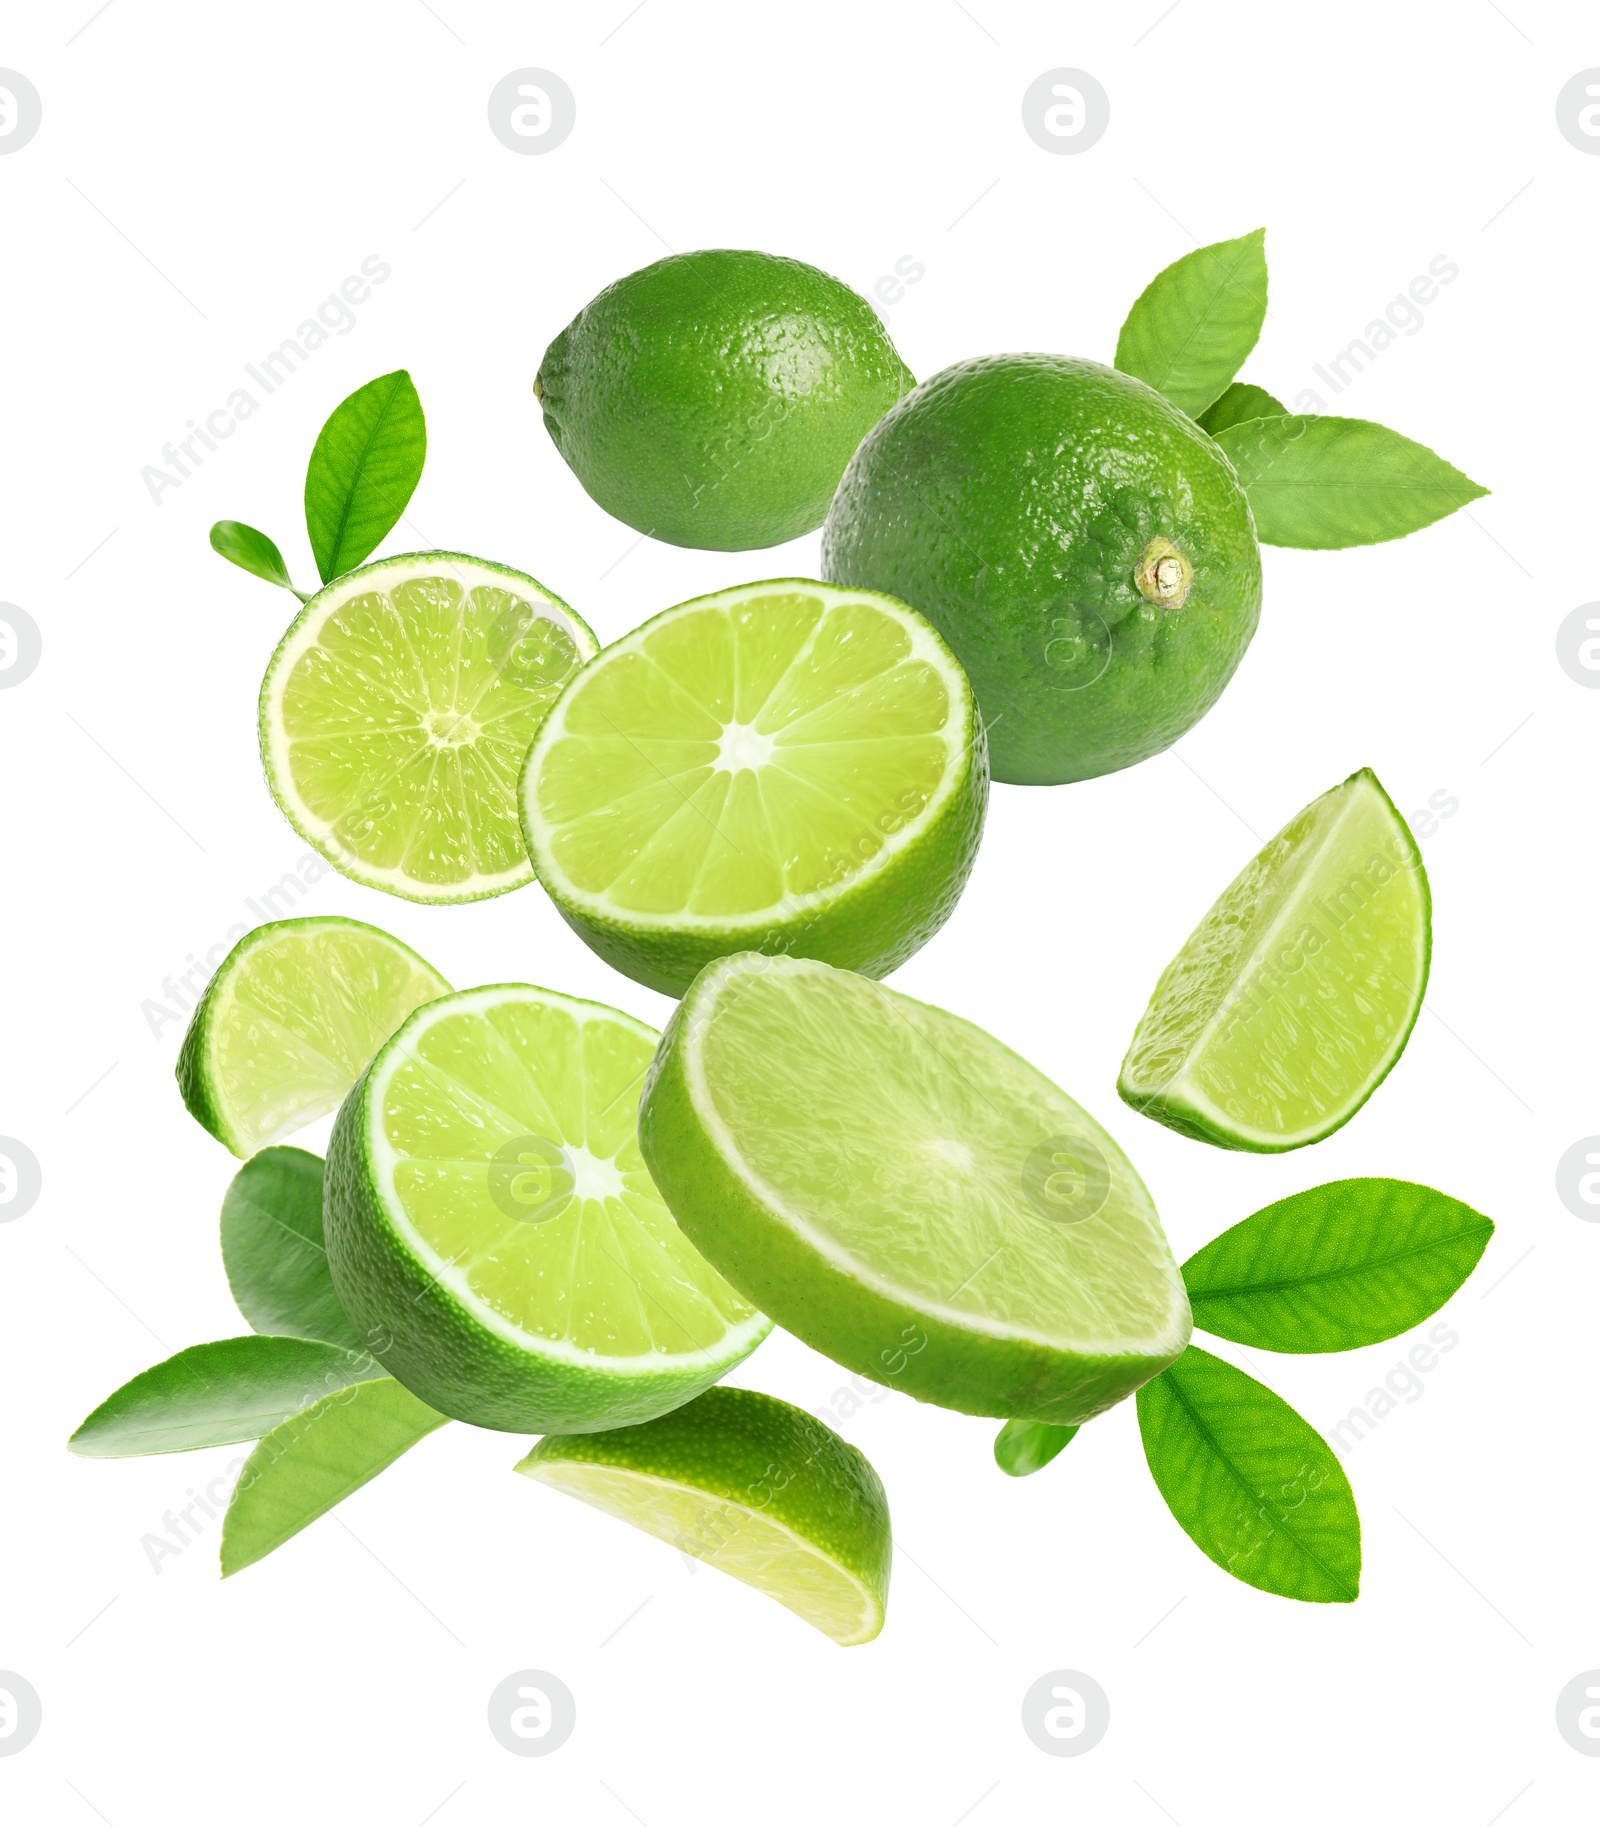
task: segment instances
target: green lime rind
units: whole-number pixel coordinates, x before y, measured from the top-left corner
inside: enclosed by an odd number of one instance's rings
[[[561,1146],[580,1140],[561,1133],[539,1095],[517,1105],[515,1083],[448,1081],[430,1047],[428,1030],[462,1018],[492,1017],[503,1004],[526,1004],[598,1024],[635,1051],[629,1070],[642,1078],[656,1032],[612,1008],[513,983],[460,992],[418,1011],[385,1045],[342,1105],[330,1141],[325,1180],[325,1234],[334,1287],[356,1330],[391,1374],[434,1409],[482,1427],[524,1433],[597,1431],[646,1421],[700,1394],[752,1351],[772,1327],[690,1250],[651,1186],[643,1214],[636,1197],[623,1212],[591,1212],[583,1197],[547,1222],[522,1223],[488,1193],[492,1134],[549,1136]],[[397,1190],[397,1171],[404,1166],[462,1170],[462,1264],[443,1258],[419,1230]],[[621,1300],[638,1310],[654,1344],[626,1357],[576,1344],[565,1334]],[[452,1138],[445,1155],[401,1157],[386,1133],[386,1097],[401,1075],[430,1102],[412,1117],[425,1148],[434,1132]],[[473,1072],[506,1060],[505,1038],[478,1030],[445,1038],[461,1071]],[[513,1277],[526,1326],[494,1304],[483,1274]],[[485,1134],[477,1158],[457,1160],[462,1132]],[[633,1133],[631,1096],[612,1121]],[[635,1143],[624,1142],[618,1156],[642,1169]],[[567,1091],[583,1107],[583,1084]]]
[[[869,303],[838,280],[807,263],[750,250],[713,249],[662,259],[607,286],[557,335],[543,355],[535,385],[548,434],[588,494],[605,511],[645,534],[681,546],[733,551],[780,544],[819,527],[850,456],[873,423],[915,383]]]
[[[1431,964],[1431,892],[1415,837],[1370,769],[1362,769],[1306,807],[1251,860],[1213,905],[1159,979],[1118,1074],[1118,1095],[1134,1109],[1192,1139],[1239,1151],[1275,1154],[1314,1144],[1348,1123],[1398,1063],[1420,1014]],[[1385,894],[1381,912],[1366,917]]]
[[[888,1503],[881,1480],[865,1456],[814,1417],[776,1398],[749,1389],[715,1388],[655,1421],[598,1435],[547,1436],[515,1469],[585,1500],[765,1592],[844,1646],[870,1641],[883,1626],[893,1548]]]
[[[986,733],[969,683],[956,657],[926,619],[904,603],[871,591],[837,588],[808,579],[778,577],[693,599],[647,621],[608,649],[570,682],[539,732],[524,766],[519,797],[524,837],[535,873],[567,923],[612,967],[662,993],[679,997],[706,963],[744,949],[811,957],[876,978],[889,974],[928,941],[952,913],[973,867],[984,824],[989,788]],[[862,794],[877,840],[863,861],[845,856],[827,870],[825,886],[734,914],[621,910],[607,892],[585,891],[561,861],[561,830],[541,803],[541,787],[551,757],[568,733],[569,718],[598,687],[602,669],[638,662],[653,640],[688,618],[782,596],[818,599],[826,615],[862,603],[906,632],[908,659],[937,673],[949,706],[938,736],[947,754],[938,788],[909,818],[895,814],[896,792],[906,792],[905,780],[888,770]],[[883,710],[867,682],[861,717],[862,741],[882,742]],[[714,769],[686,796],[692,804],[720,777]],[[780,834],[804,863],[805,833]],[[790,688],[793,666],[773,684],[773,695]]]
[[[725,1278],[783,1327],[845,1367],[925,1401],[973,1414],[1077,1425],[1119,1402],[1181,1353],[1191,1332],[1187,1298],[1147,1192],[1115,1142],[1073,1101],[1009,1049],[959,1018],[818,962],[740,954],[707,967],[672,1016],[646,1081],[638,1121],[643,1158],[682,1229]],[[1031,1154],[1069,1139],[1101,1160],[1107,1193],[1084,1222],[1053,1222],[1024,1186]],[[755,1005],[764,981],[795,987],[802,1004],[744,1047],[737,1085],[712,1080],[705,1058],[721,1009]],[[775,1149],[790,1147],[804,1128],[807,1167],[778,1187],[748,1159],[752,1140],[735,1132],[739,1101],[768,1097],[774,1083],[788,1112],[773,1115]],[[861,1028],[840,1029],[829,1000],[870,991],[875,1053],[858,1047]],[[1002,1294],[982,1276],[997,1261]],[[849,1126],[853,1138],[830,1146],[830,1135]],[[862,1147],[880,1151],[875,1165],[864,1164]],[[892,1079],[897,1102],[883,1101]]]
[[[190,1020],[174,1071],[185,1106],[201,1125],[242,1160],[336,1108],[378,1046],[418,1004],[450,992],[448,982],[414,951],[378,928],[340,916],[308,916],[265,924],[242,937],[213,975]],[[387,973],[381,985],[375,974],[366,992],[337,969],[340,951],[367,952],[366,968]],[[336,1013],[332,1005],[340,988],[346,991]]]
[[[310,598],[281,639],[263,678],[258,707],[258,735],[268,787],[285,818],[309,845],[349,878],[400,898],[429,904],[450,904],[491,898],[532,880],[517,828],[514,781],[521,754],[565,678],[599,651],[593,631],[567,604],[526,573],[466,554],[430,550],[380,559],[339,576]],[[346,745],[339,773],[350,777],[315,811],[297,782],[284,710],[285,694],[292,689],[326,693],[327,654],[311,663],[328,620],[364,595],[389,592],[442,574],[463,588],[499,591],[531,605],[571,650],[571,663],[549,679],[525,650],[534,622],[522,629],[497,662],[490,651],[505,641],[490,614],[477,626],[470,655],[459,630],[450,636],[448,610],[431,625],[413,607],[414,628],[397,619],[396,638],[341,687],[358,701],[341,705],[327,737]],[[484,732],[464,741],[435,743],[423,727],[431,718],[442,738],[464,706],[455,703],[453,670],[464,663],[473,669],[473,690],[513,696],[510,706],[497,701],[494,762],[478,759]],[[399,779],[414,781],[424,760],[434,770],[455,768],[455,778],[424,789],[394,786]],[[463,866],[461,831],[442,822],[458,815],[472,826],[473,868]],[[368,853],[381,846],[401,859],[382,863]],[[477,868],[479,845],[491,856],[492,868]],[[501,752],[514,733],[517,762]],[[469,754],[472,778],[466,774],[457,746]],[[364,744],[372,756],[355,759]]]

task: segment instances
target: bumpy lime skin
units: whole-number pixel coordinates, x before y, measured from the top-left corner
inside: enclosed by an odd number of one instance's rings
[[[636,1377],[549,1360],[505,1340],[449,1298],[401,1240],[374,1194],[367,1089],[377,1063],[408,1033],[408,1022],[381,1051],[341,1106],[330,1140],[324,1183],[324,1240],[335,1289],[364,1346],[406,1389],[446,1415],[488,1429],[527,1434],[597,1432],[650,1420],[700,1395],[748,1352],[738,1349],[667,1372],[652,1370]]]
[[[844,1367],[925,1402],[976,1415],[1078,1425],[1111,1408],[1169,1365],[1184,1347],[1153,1355],[1127,1353],[1090,1360],[1026,1338],[977,1337],[834,1268],[759,1201],[707,1136],[687,1084],[685,1037],[698,993],[693,987],[671,1016],[645,1079],[639,1114],[639,1145],[655,1184],[684,1233],[727,1281],[776,1323]]]
[[[869,428],[915,384],[871,305],[839,280],[803,262],[754,251],[715,249],[660,260],[606,287],[548,346],[535,385],[550,436],[590,496],[616,519],[666,542],[704,549],[739,550],[782,544],[821,526],[846,463]]]
[[[1259,549],[1247,499],[1225,454],[1193,421],[1144,383],[1097,363],[1043,353],[976,358],[948,368],[907,395],[867,436],[842,479],[824,532],[822,570],[826,580],[889,591],[923,612],[943,633],[972,679],[989,730],[994,779],[1017,784],[1055,784],[1118,771],[1163,750],[1190,729],[1221,695],[1253,636],[1262,600]],[[1176,609],[1147,600],[1134,583],[1145,550],[1157,537],[1171,541],[1195,568],[1189,594]]]
[[[864,1455],[811,1415],[762,1392],[718,1387],[650,1424],[608,1432],[604,1439],[549,1437],[537,1445],[517,1469],[531,1474],[542,1463],[576,1462],[623,1468],[675,1482],[758,1512],[809,1542],[857,1578],[876,1597],[880,1610],[886,1602],[892,1552],[888,1499],[879,1476]]]

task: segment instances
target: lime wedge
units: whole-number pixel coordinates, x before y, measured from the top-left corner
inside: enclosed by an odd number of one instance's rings
[[[349,1317],[391,1374],[432,1407],[479,1426],[525,1432],[580,1432],[646,1421],[698,1395],[753,1349],[771,1326],[695,1252],[666,1209],[638,1153],[636,1100],[657,1039],[653,1030],[612,1009],[524,985],[499,985],[456,994],[422,1008],[382,1050],[340,1111],[330,1145],[325,1190],[326,1240],[335,1287]]]
[[[450,993],[450,985],[418,955],[382,930],[342,917],[307,917],[265,924],[243,937],[212,977],[191,1019],[175,1071],[190,1114],[237,1156],[246,1158],[338,1107],[380,1045],[418,1005]]]
[[[891,1562],[891,1533],[886,1495],[878,1475],[862,1454],[808,1413],[757,1391],[717,1388],[656,1421],[603,1434],[547,1437],[515,1468],[635,1526],[772,1597],[842,1646],[868,1642],[882,1629]]]
[[[260,700],[260,740],[269,785],[285,817],[306,840],[350,878],[408,899],[431,902],[465,901],[500,894],[532,879],[517,823],[516,780],[529,743],[565,681],[597,648],[591,632],[566,605],[525,574],[461,554],[428,552],[390,558],[349,571],[311,598],[283,638],[264,677]]]
[[[931,625],[896,599],[796,578],[746,585],[669,609],[604,651],[563,693],[530,752],[520,791],[524,834],[535,872],[569,923],[607,962],[646,985],[678,996],[707,961],[746,948],[816,957],[881,977],[929,940],[953,909],[976,855],[989,788],[984,734],[964,672]]]
[[[1070,1097],[980,1029],[856,975],[813,962],[743,953],[708,967],[672,1016],[640,1105],[640,1142],[657,1184],[689,1237],[732,1283],[805,1342],[877,1382],[964,1412],[1075,1424],[1124,1398],[1183,1351],[1191,1327],[1187,1298],[1146,1189],[1115,1143]]]
[[[1303,809],[1258,853],[1215,903],[1161,976],[1124,1059],[1117,1090],[1130,1106],[1190,1137],[1235,1149],[1275,1153],[1319,1141],[1348,1121],[1383,1080],[1402,1052],[1422,1005],[1430,960],[1430,894],[1422,860],[1409,830],[1371,770],[1362,770]]]

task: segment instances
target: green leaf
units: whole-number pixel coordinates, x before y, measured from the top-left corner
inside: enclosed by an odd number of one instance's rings
[[[326,1397],[287,1420],[260,1441],[241,1472],[224,1519],[221,1547],[222,1571],[224,1578],[265,1557],[390,1465],[408,1449],[449,1419],[426,1405],[392,1378],[380,1378]]]
[[[325,583],[362,563],[399,520],[421,476],[426,450],[426,426],[420,401],[408,372],[402,369],[373,380],[346,398],[324,424],[311,455],[305,486],[306,522],[320,577]]]
[[[1247,494],[1262,543],[1314,549],[1335,549],[1396,539],[1425,527],[1489,492],[1425,447],[1372,422],[1328,416],[1293,415],[1243,422],[1220,432],[1216,440],[1232,461]]]
[[[1257,342],[1266,313],[1268,285],[1263,228],[1240,238],[1199,248],[1160,272],[1135,302],[1118,337],[1115,367],[1148,383],[1191,417],[1199,417],[1223,392]]]
[[[1079,1430],[1077,1425],[1061,1425],[1014,1419],[1005,1423],[996,1438],[993,1449],[996,1462],[1002,1470],[1014,1477],[1026,1476],[1041,1469],[1063,1450]]]
[[[360,1352],[364,1345],[337,1298],[327,1264],[322,1217],[323,1161],[317,1156],[295,1147],[272,1146],[258,1152],[234,1175],[221,1208],[221,1238],[223,1261],[232,1293],[245,1319],[259,1333],[319,1340]]]
[[[268,536],[243,522],[231,520],[221,520],[213,524],[209,537],[212,548],[221,556],[253,575],[288,590],[303,602],[309,600],[292,582],[279,549]]]
[[[303,1339],[249,1335],[190,1347],[137,1376],[117,1390],[84,1421],[68,1442],[72,1451],[85,1456],[116,1457],[174,1452],[257,1439],[325,1394],[385,1374],[373,1358],[328,1344]]]
[[[1459,1201],[1421,1185],[1391,1178],[1355,1178],[1328,1183],[1277,1201],[1225,1232],[1186,1261],[1182,1271],[1197,1326],[1218,1336],[1261,1349],[1298,1353],[1341,1351],[1385,1341],[1421,1323],[1455,1293],[1475,1267],[1495,1229],[1490,1220]]]
[[[1248,383],[1234,382],[1200,415],[1197,423],[1214,438],[1224,429],[1253,419],[1286,416],[1288,409],[1266,390]]]
[[[1234,1577],[1261,1590],[1309,1602],[1351,1602],[1358,1596],[1360,1569],[1360,1525],[1349,1483],[1330,1447],[1294,1410],[1253,1378],[1192,1345],[1171,1366],[1137,1391],[1137,1410],[1146,1459],[1157,1486],[1179,1524],[1205,1554]]]

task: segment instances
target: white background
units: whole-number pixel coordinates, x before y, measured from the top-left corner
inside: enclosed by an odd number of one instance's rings
[[[681,1823],[716,1818],[1121,1823],[1441,1819],[1471,1827],[1594,1819],[1600,1770],[1556,1733],[1556,1693],[1600,1658],[1594,1563],[1593,1322],[1600,1236],[1556,1199],[1556,1159],[1600,1124],[1594,1057],[1594,696],[1557,667],[1556,625],[1596,590],[1593,447],[1599,166],[1556,132],[1556,92],[1600,56],[1593,9],[1526,1],[1284,7],[1203,0],[1066,8],[999,0],[762,8],[710,0],[535,8],[462,0],[237,5],[11,6],[0,53],[44,98],[38,138],[0,163],[4,237],[0,591],[44,630],[36,675],[0,696],[6,979],[0,1125],[41,1159],[44,1195],[0,1236],[0,1661],[42,1694],[43,1732],[0,1768],[0,1813],[13,1822],[282,1821]],[[1306,1607],[1243,1588],[1202,1557],[1167,1514],[1144,1469],[1131,1404],[1094,1424],[1042,1475],[1011,1482],[990,1461],[993,1425],[889,1396],[836,1424],[882,1471],[899,1547],[886,1631],[845,1653],[760,1596],[509,1471],[524,1442],[453,1425],[266,1562],[220,1584],[215,1525],[156,1573],[140,1540],[240,1450],[107,1464],[69,1457],[65,1436],[112,1387],[173,1349],[239,1331],[215,1246],[219,1202],[235,1163],[186,1116],[171,1078],[181,1030],[141,1011],[304,854],[262,787],[253,725],[257,683],[293,601],[214,557],[205,532],[220,515],[260,524],[310,581],[299,499],[306,455],[331,406],[373,374],[409,366],[429,416],[428,470],[389,551],[444,544],[531,570],[610,639],[679,599],[760,576],[815,572],[818,535],[766,554],[699,553],[644,542],[589,502],[544,435],[529,387],[544,345],[600,286],[669,250],[748,245],[809,259],[867,293],[905,255],[927,269],[885,315],[918,377],[977,352],[1038,348],[1110,359],[1125,309],[1153,274],[1194,245],[1268,225],[1272,316],[1244,374],[1290,400],[1440,254],[1461,273],[1337,402],[1433,445],[1493,494],[1407,542],[1338,554],[1268,551],[1262,629],[1222,703],[1172,754],[1084,786],[996,789],[978,871],[952,922],[894,981],[978,1021],[1049,1072],[1107,1124],[1148,1179],[1179,1257],[1276,1196],[1350,1173],[1426,1180],[1481,1207],[1500,1227],[1481,1267],[1445,1312],[1460,1342],[1346,1457],[1364,1520],[1365,1588],[1353,1607]],[[1316,1151],[1262,1159],[1210,1150],[1137,1118],[1113,1094],[1119,1058],[1159,969],[1234,870],[1306,800],[1366,764],[1408,813],[1439,793],[1459,804],[1422,842],[1437,904],[1433,983],[1409,1051],[1370,1106]],[[670,1006],[590,956],[535,887],[476,907],[418,908],[329,876],[301,905],[388,926],[459,984],[519,978],[610,1001],[659,1026]],[[373,253],[393,276],[199,471],[154,504],[139,475]],[[559,71],[578,98],[576,131],[547,156],[514,156],[489,133],[484,104],[498,78],[527,64]],[[1023,133],[1019,101],[1036,75],[1063,64],[1094,72],[1111,96],[1111,130],[1084,154],[1052,157]],[[577,1696],[577,1732],[556,1755],[516,1759],[486,1729],[489,1690],[525,1667],[555,1671]],[[1049,1758],[1020,1729],[1024,1689],[1060,1667],[1087,1670],[1110,1695],[1111,1731],[1089,1755]],[[1252,1358],[1249,1367],[1327,1431],[1403,1357],[1398,1342],[1338,1358]],[[826,1414],[846,1376],[792,1339],[775,1335],[734,1377]]]

